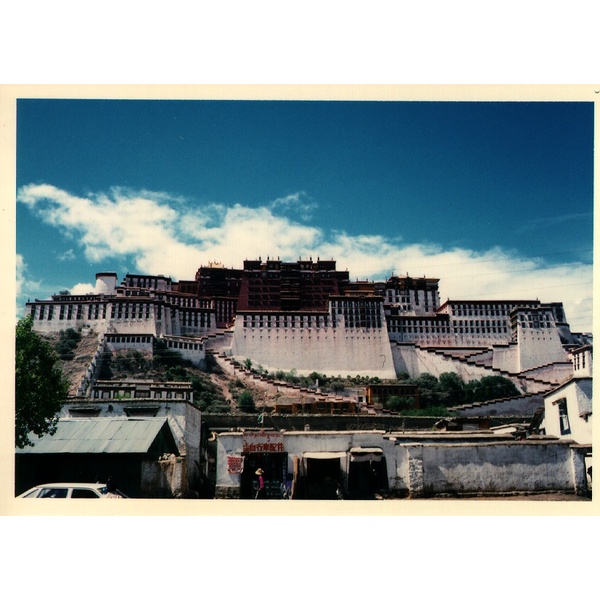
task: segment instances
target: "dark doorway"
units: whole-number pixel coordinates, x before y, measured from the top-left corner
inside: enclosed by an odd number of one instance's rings
[[[314,500],[329,499],[337,499],[336,493],[341,476],[340,458],[306,458],[305,491],[305,498]]]
[[[255,471],[260,468],[265,472],[263,476],[266,490],[266,495],[267,499],[279,499],[283,498],[284,483],[288,478],[287,468],[288,458],[287,453],[244,453],[244,465],[240,480],[240,499],[252,499],[256,497],[256,493],[258,489],[258,478]]]
[[[350,499],[375,499],[382,492],[387,490],[389,486],[387,476],[387,470],[385,456],[378,460],[351,461],[349,466],[348,487],[348,491]]]

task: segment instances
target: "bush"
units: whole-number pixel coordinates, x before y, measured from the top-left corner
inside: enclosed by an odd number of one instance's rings
[[[150,369],[151,365],[150,361],[140,352],[136,350],[129,350],[124,353],[120,353],[115,357],[111,357],[111,370],[120,373],[129,373],[133,374],[138,373],[145,373]]]
[[[415,397],[397,396],[390,396],[385,403],[385,407],[389,410],[396,412],[401,412],[413,409],[415,405]]]
[[[346,388],[345,384],[341,381],[333,381],[329,386],[330,389],[335,392],[342,392]]]
[[[251,392],[247,390],[245,390],[238,396],[237,400],[237,404],[238,408],[244,412],[249,412],[251,413],[256,411],[256,409],[253,396]]]
[[[162,340],[156,340],[153,349],[153,366],[157,368],[163,367],[191,365],[191,361],[183,359],[180,353],[168,348],[166,343]]]
[[[68,328],[68,329],[60,331],[59,338],[54,347],[57,354],[61,360],[73,360],[74,356],[74,351],[81,339],[81,334],[72,328]]]

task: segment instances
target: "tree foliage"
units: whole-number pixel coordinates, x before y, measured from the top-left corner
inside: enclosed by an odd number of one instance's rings
[[[55,349],[58,355],[61,360],[73,360],[74,356],[74,351],[81,339],[81,334],[72,328],[65,330],[59,332],[59,340],[55,345]]]
[[[238,408],[244,412],[251,413],[255,412],[256,410],[253,394],[248,390],[244,390],[237,398],[237,402]]]
[[[41,436],[55,433],[58,417],[58,412],[67,398],[69,383],[62,371],[57,355],[51,345],[33,330],[33,318],[29,316],[19,321],[16,328],[15,382],[16,386],[15,405],[16,418],[15,427],[15,441],[19,448],[33,444],[29,438],[29,432]]]
[[[198,406],[201,410],[211,410],[219,405],[229,409],[224,396],[220,388],[214,384],[208,375],[188,366],[178,365],[167,368],[162,377],[165,381],[186,381],[191,383],[194,394],[194,404]],[[218,409],[218,412],[228,412],[223,409]]]
[[[465,385],[465,401],[469,403],[474,402],[479,402],[491,400],[499,398],[505,398],[520,395],[518,390],[512,381],[500,376],[485,376],[478,380],[474,380]]]
[[[415,378],[399,375],[398,379],[404,383],[417,385],[419,389],[419,399],[420,409],[412,409],[402,405],[403,403],[393,397],[389,398],[384,407],[404,415],[415,414],[433,414],[440,416],[448,415],[446,408],[468,403],[485,401],[500,398],[515,397],[521,394],[512,381],[500,376],[485,376],[478,380],[473,380],[465,384],[457,373],[453,372],[440,373],[439,379],[428,373],[424,373]]]

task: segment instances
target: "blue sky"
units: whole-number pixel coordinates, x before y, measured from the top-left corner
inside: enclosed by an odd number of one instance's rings
[[[576,102],[481,102],[262,101],[20,100],[17,105],[17,217],[18,315],[28,298],[45,298],[64,288],[76,292],[92,291],[97,271],[159,273],[192,280],[198,267],[213,260],[239,268],[244,258],[276,256],[289,260],[310,256],[334,259],[355,278],[385,278],[393,273],[440,278],[440,296],[455,299],[531,299],[563,302],[573,330],[586,332],[592,328],[593,173],[593,103]]]

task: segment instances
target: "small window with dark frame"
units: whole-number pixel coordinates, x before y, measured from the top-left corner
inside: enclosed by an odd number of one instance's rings
[[[566,399],[562,399],[557,402],[558,409],[559,415],[559,422],[561,435],[565,435],[571,433],[568,413]]]

